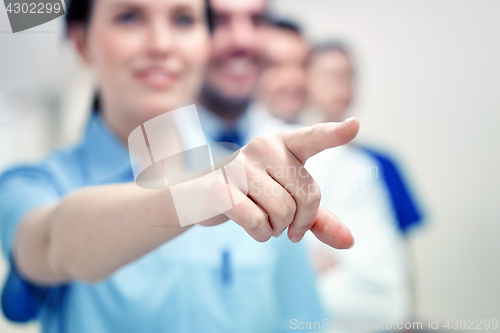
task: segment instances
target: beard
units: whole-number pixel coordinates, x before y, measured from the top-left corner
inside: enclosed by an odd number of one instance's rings
[[[205,83],[201,91],[200,100],[206,107],[219,116],[226,119],[232,119],[237,118],[246,111],[252,100],[252,97],[248,97],[236,98],[227,96],[212,85]]]

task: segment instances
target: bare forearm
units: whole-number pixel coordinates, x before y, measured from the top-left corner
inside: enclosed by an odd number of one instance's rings
[[[105,278],[121,267],[135,260],[188,229],[180,227],[169,190],[145,190],[137,187],[133,184],[122,184],[89,188],[73,193],[65,198],[57,205],[31,215],[20,226],[18,233],[15,260],[22,273],[30,279],[40,283],[57,283],[69,280],[82,280],[88,282],[94,282]]]

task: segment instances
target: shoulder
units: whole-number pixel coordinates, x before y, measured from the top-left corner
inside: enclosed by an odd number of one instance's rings
[[[380,167],[380,173],[383,180],[384,184],[388,191],[393,204],[393,208],[396,214],[401,231],[406,232],[414,225],[420,224],[423,217],[423,213],[419,204],[410,186],[409,180],[394,158],[385,152],[371,148],[361,146],[358,148],[376,160]]]
[[[320,164],[329,165],[334,164],[338,166],[363,166],[369,168],[379,168],[381,172],[386,172],[399,175],[401,173],[396,159],[390,154],[384,151],[356,144],[350,144],[329,149],[328,149],[321,153],[311,159],[312,164]]]
[[[381,164],[397,169],[397,160],[393,155],[386,151],[371,147],[363,145],[355,145],[356,149],[362,153],[377,161]]]
[[[347,145],[327,149],[310,158],[307,162],[307,167],[312,169],[323,168],[344,168],[363,167],[367,168],[374,167],[378,167],[378,161],[374,158],[360,149],[356,145],[352,145]]]
[[[395,189],[399,189],[406,192],[406,188],[407,186],[404,173],[399,164],[396,158],[391,154],[385,151],[361,145],[356,145],[356,149],[370,158],[375,161],[380,168],[381,174],[387,186],[394,191]]]

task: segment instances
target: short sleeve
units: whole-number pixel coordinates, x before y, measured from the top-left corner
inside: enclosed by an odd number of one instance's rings
[[[424,216],[423,212],[404,174],[394,159],[388,155],[366,147],[359,147],[377,161],[381,169],[382,177],[384,183],[388,190],[392,205],[397,218],[398,227],[401,232],[406,235],[412,228],[423,225]]]
[[[0,236],[2,251],[8,260],[11,255],[13,242],[16,229],[20,221],[27,213],[36,208],[45,205],[57,202],[61,198],[54,183],[51,179],[50,173],[46,171],[41,167],[31,166],[21,166],[9,170],[0,176]]]
[[[17,227],[24,216],[32,210],[41,206],[57,202],[60,197],[54,182],[47,171],[40,167],[32,166],[21,166],[9,170],[0,176],[0,233],[2,250],[9,264],[10,270],[3,288],[1,302],[4,315],[10,320],[17,322],[26,322],[36,317],[48,293],[58,288],[49,288],[36,286],[23,279],[14,267],[12,253],[13,243]]]

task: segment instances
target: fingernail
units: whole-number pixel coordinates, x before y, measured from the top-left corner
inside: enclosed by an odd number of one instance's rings
[[[351,117],[345,120],[344,121],[341,126],[343,128],[341,129],[346,129],[348,126],[349,128],[349,126],[355,118],[353,117]]]
[[[296,235],[292,237],[291,240],[294,243],[298,243],[303,237],[304,236]]]
[[[353,241],[350,247],[346,249],[348,250],[352,249],[354,247],[355,243],[355,239],[353,237]]]

